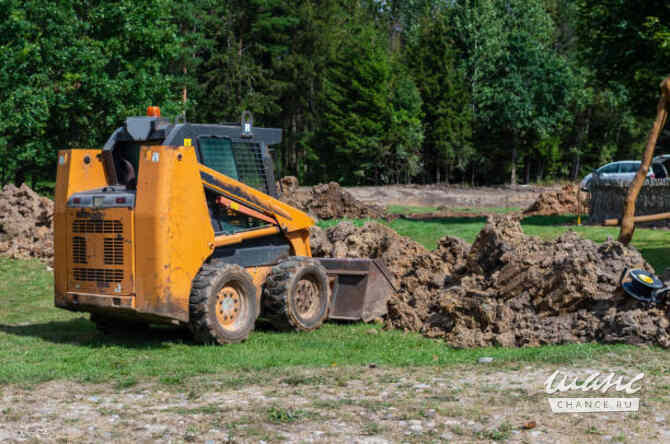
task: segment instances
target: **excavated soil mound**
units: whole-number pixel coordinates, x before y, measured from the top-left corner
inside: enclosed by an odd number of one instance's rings
[[[599,245],[570,231],[552,242],[528,236],[522,232],[518,218],[511,216],[492,216],[471,247],[459,239],[448,237],[441,239],[437,248],[432,251],[380,224],[370,223],[358,228],[349,223],[342,223],[325,231],[315,228],[311,237],[315,256],[382,258],[394,277],[394,284],[398,291],[389,302],[388,327],[420,332],[428,337],[443,338],[454,347],[469,347],[494,345],[517,346],[597,341],[607,343],[650,343],[670,348],[668,306],[647,307],[627,296],[618,288],[618,279],[624,267],[651,269],[638,252],[617,242],[609,241]]]
[[[346,218],[381,218],[386,215],[382,208],[362,203],[354,198],[351,194],[343,189],[335,182],[317,185],[309,189],[300,189],[298,181],[294,176],[283,177],[279,182],[282,187],[278,187],[281,193],[280,200],[302,210],[319,219]]]
[[[298,189],[299,183],[298,179],[294,176],[287,176],[280,179],[278,183],[277,189],[283,194],[291,194],[295,193]]]
[[[53,256],[53,231],[52,227],[53,209],[53,202],[47,198],[40,196],[23,183],[20,188],[10,184],[5,186],[0,194],[0,255],[12,258],[37,258],[47,261],[51,261]]]
[[[523,213],[524,216],[549,216],[571,214],[577,214],[580,210],[580,205],[578,205],[578,185],[573,185],[569,184],[564,186],[558,191],[547,191],[540,194],[535,202],[528,207]],[[586,197],[583,192],[581,195],[581,211],[583,214],[587,206]]]
[[[552,242],[525,235],[522,231],[518,219],[507,216],[491,217],[478,236],[468,254],[465,272],[438,294],[439,312],[448,322],[436,324],[428,323],[427,330],[444,338],[452,345],[463,347],[491,345],[515,346],[597,341],[602,342],[651,343],[670,348],[669,322],[666,307],[647,308],[626,295],[618,288],[618,278],[625,267],[653,270],[636,250],[613,241],[608,241],[600,245],[580,237],[575,232],[567,232]]]
[[[395,288],[413,293],[419,301],[427,300],[432,292],[443,287],[445,278],[459,266],[464,264],[465,257],[462,253],[469,249],[469,245],[459,239],[447,237],[440,241],[440,246],[432,252],[413,240],[399,235],[393,230],[381,224],[374,222],[365,223],[362,227],[355,227],[351,222],[343,222],[325,231],[317,227],[311,227],[310,243],[313,255],[319,257],[352,258],[382,258],[385,264],[394,277],[393,284]]]

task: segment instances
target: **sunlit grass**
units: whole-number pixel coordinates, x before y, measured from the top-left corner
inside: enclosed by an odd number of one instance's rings
[[[75,313],[53,308],[52,274],[40,262],[0,259],[0,383],[31,383],[55,379],[114,383],[119,385],[149,379],[168,384],[178,384],[187,377],[226,371],[268,370],[273,368],[302,367],[355,366],[373,363],[389,366],[448,366],[454,364],[475,364],[479,356],[493,356],[497,363],[536,362],[555,364],[583,363],[593,359],[613,361],[665,362],[665,351],[621,345],[578,344],[530,348],[488,348],[456,350],[441,341],[428,339],[417,334],[383,330],[377,325],[354,323],[330,323],[312,333],[282,333],[271,330],[254,331],[245,343],[226,346],[205,346],[194,344],[178,330],[154,327],[148,333],[120,336],[107,336],[98,332],[85,313]],[[485,222],[484,218],[422,221],[396,220],[387,223],[402,235],[410,236],[431,249],[438,239],[448,234],[472,242]],[[618,234],[618,228],[576,227],[572,216],[553,218],[528,218],[522,223],[526,233],[552,239],[571,228],[593,241],[601,242]],[[659,271],[668,265],[670,231],[637,229],[633,243]],[[338,221],[327,221],[319,224],[328,227]],[[378,334],[368,333],[374,327]],[[365,223],[357,219],[356,225]]]

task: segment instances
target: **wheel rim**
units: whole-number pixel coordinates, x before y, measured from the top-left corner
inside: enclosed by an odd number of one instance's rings
[[[319,309],[319,303],[320,299],[319,294],[319,288],[318,284],[306,276],[297,283],[295,294],[296,296],[296,311],[299,316],[306,319],[310,318],[316,315]]]
[[[241,293],[242,293],[237,287],[231,284],[227,284],[217,293],[216,310],[216,315],[219,325],[224,329],[230,331],[238,329],[240,322],[243,318],[246,307],[246,302]]]

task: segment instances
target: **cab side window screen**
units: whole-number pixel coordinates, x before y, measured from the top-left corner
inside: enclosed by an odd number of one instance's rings
[[[269,188],[267,184],[267,179],[261,155],[261,149],[259,144],[250,142],[233,142],[233,150],[237,165],[240,172],[240,180],[246,184],[265,193],[269,193]]]
[[[270,193],[265,169],[261,154],[261,147],[258,143],[232,141],[226,138],[206,137],[201,137],[197,140],[202,163],[206,166],[265,193]]]
[[[199,148],[201,156],[201,161],[204,165],[230,177],[236,180],[240,180],[233,152],[232,144],[231,140],[223,138],[199,138]]]

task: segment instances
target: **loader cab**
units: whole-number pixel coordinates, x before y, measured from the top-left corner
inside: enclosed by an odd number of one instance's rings
[[[277,197],[273,161],[268,147],[281,142],[281,129],[255,128],[250,113],[245,112],[240,123],[204,124],[181,122],[160,117],[160,111],[150,106],[148,116],[128,117],[124,126],[116,130],[103,147],[102,158],[107,182],[113,185],[92,192],[104,191],[111,206],[126,206],[126,202],[133,202],[138,178],[141,174],[139,157],[142,146],[160,145],[193,147],[198,162],[215,171],[252,187],[272,197]],[[227,211],[216,203],[217,193],[205,185],[205,194],[212,227],[216,235],[236,233],[265,226],[262,220]],[[116,205],[117,196],[125,205]],[[202,172],[203,180],[212,175]],[[210,184],[215,179],[209,177]]]
[[[180,122],[162,118],[158,115],[127,118],[125,125],[114,132],[103,148],[103,159],[105,170],[109,183],[125,186],[130,190],[134,189],[139,173],[139,154],[142,146],[157,145],[194,147],[197,158],[200,163],[220,173],[253,187],[273,197],[277,197],[274,173],[274,166],[269,147],[281,142],[281,130],[272,128],[253,128],[250,114],[245,113],[240,124],[227,123],[218,125]]]

